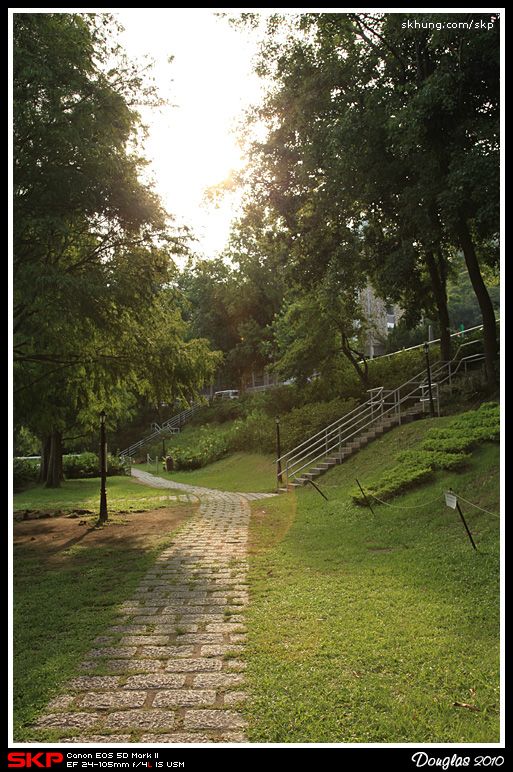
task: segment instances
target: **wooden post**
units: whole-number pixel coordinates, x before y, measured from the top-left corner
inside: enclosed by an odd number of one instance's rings
[[[375,517],[375,514],[370,503],[367,498],[357,478],[356,481],[358,484],[362,494],[364,498],[374,517]]]
[[[477,551],[477,548],[475,544],[469,529],[462,512],[458,502],[457,497],[454,493],[450,487],[448,492],[445,496],[447,506],[457,509],[461,519],[464,525],[473,548]]]

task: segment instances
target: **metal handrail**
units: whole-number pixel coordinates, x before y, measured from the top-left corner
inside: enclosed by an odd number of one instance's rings
[[[166,431],[170,431],[172,433],[176,433],[179,431],[179,427],[192,415],[199,405],[199,404],[191,406],[193,407],[174,416],[169,419],[160,427],[156,424],[151,424],[157,428],[152,434],[129,446],[129,447],[118,453],[119,456],[133,456],[143,447],[148,444],[154,439]]]
[[[423,411],[430,398],[427,393],[431,384],[431,397],[437,405],[437,413],[440,417],[440,409],[439,386],[447,382],[452,386],[452,379],[462,366],[466,369],[467,363],[484,360],[483,353],[448,361],[435,363],[431,368],[430,385],[427,378],[427,369],[420,372],[394,390],[385,391],[383,387],[369,390],[372,396],[366,402],[310,437],[277,459],[276,464],[276,479],[278,488],[283,475],[286,481],[296,478],[306,468],[310,467],[322,459],[335,455],[341,456],[343,446],[366,429],[383,421],[387,416],[396,415],[401,425],[404,412],[403,407],[407,401],[420,403]]]

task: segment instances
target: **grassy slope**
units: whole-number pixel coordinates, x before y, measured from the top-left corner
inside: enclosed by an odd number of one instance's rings
[[[252,726],[252,741],[288,743],[493,743],[499,741],[499,531],[499,446],[483,445],[473,455],[470,468],[457,474],[439,474],[434,482],[391,502],[394,506],[373,505],[374,512],[351,504],[348,495],[357,477],[364,486],[379,476],[398,451],[417,444],[432,422],[428,421],[398,428],[319,480],[328,502],[311,487],[254,506],[250,584],[252,596],[248,620],[248,675],[254,697],[245,709]],[[446,507],[441,493],[450,486],[464,498],[494,514],[461,504],[478,549],[474,552],[457,511]]]
[[[158,472],[159,476],[181,483],[221,490],[236,492],[272,492],[276,490],[275,457],[262,454],[250,453],[235,453],[197,470],[165,472],[160,463]],[[155,461],[150,466],[150,472],[154,474],[156,470]],[[148,465],[144,464],[136,467],[146,471]]]

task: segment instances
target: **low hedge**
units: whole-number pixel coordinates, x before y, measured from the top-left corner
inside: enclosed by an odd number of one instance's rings
[[[89,479],[99,477],[100,473],[99,466],[99,456],[91,452],[87,452],[76,456],[63,456],[63,472],[65,479]],[[119,458],[112,457],[108,457],[107,462],[107,476],[119,476],[125,474],[125,467]]]
[[[77,456],[63,456],[62,465],[64,479],[86,479],[100,477],[98,456],[93,453],[84,453]],[[31,459],[18,458],[13,460],[13,486],[16,490],[27,486],[36,483],[39,475],[40,459]],[[116,476],[125,474],[125,466],[118,458],[108,458],[107,467],[107,476]]]
[[[484,403],[479,409],[461,414],[445,428],[435,428],[428,431],[418,450],[401,451],[396,457],[395,464],[390,471],[384,474],[376,485],[368,487],[368,491],[375,496],[377,500],[386,501],[429,480],[437,470],[453,471],[464,468],[470,460],[470,451],[483,442],[498,442],[500,438],[500,406],[496,403]],[[354,504],[363,505],[367,503],[359,488],[355,488],[348,492]]]
[[[199,427],[199,431],[195,434],[194,439],[188,446],[176,445],[170,449],[169,453],[173,459],[174,468],[178,470],[187,470],[198,469],[222,458],[228,451],[229,447],[227,438],[230,432],[218,430],[212,431],[209,425]]]
[[[256,452],[266,454],[277,453],[277,433],[275,416],[270,416],[261,403],[252,408],[244,418],[240,417],[224,430],[218,425],[209,424],[196,428],[187,443],[183,445],[179,440],[170,450],[176,470],[197,469],[221,458],[229,452]],[[357,405],[356,400],[335,399],[327,403],[312,403],[292,410],[280,419],[280,447],[282,455],[343,416]]]
[[[14,489],[18,489],[34,483],[37,481],[39,470],[39,462],[32,459],[17,458],[13,460],[13,485]]]

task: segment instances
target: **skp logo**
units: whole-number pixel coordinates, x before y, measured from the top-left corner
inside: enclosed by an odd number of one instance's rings
[[[59,763],[63,761],[63,754],[59,753],[45,752],[39,752],[34,754],[22,752],[12,752],[8,754],[8,767],[49,767],[55,763]]]

